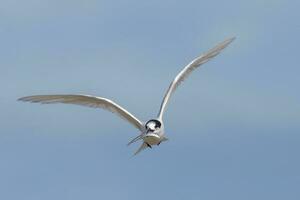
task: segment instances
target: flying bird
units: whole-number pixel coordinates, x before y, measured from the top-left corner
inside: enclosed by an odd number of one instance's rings
[[[136,117],[128,111],[113,101],[109,99],[101,97],[87,95],[77,94],[69,94],[47,95],[42,95],[28,96],[20,98],[18,100],[27,102],[47,104],[58,103],[73,104],[91,107],[96,108],[102,108],[118,115],[124,119],[140,131],[139,135],[131,140],[128,144],[129,145],[142,139],[142,144],[135,153],[134,156],[143,150],[143,149],[150,148],[154,145],[159,145],[164,141],[168,140],[164,133],[164,129],[163,116],[170,98],[175,91],[178,86],[190,75],[190,73],[200,66],[216,56],[236,38],[232,37],[220,43],[216,46],[210,50],[204,53],[192,61],[187,65],[183,69],[175,78],[171,83],[166,92],[160,107],[159,112],[156,118],[148,120],[147,122],[143,122]]]

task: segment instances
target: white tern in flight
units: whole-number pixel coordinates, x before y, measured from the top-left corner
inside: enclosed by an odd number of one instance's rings
[[[92,107],[97,108],[102,108],[115,113],[127,121],[140,131],[140,134],[129,142],[128,145],[140,140],[144,141],[134,155],[138,154],[139,152],[148,147],[150,148],[154,145],[158,145],[162,142],[168,140],[165,135],[164,132],[163,114],[164,114],[167,105],[171,96],[179,85],[186,79],[191,72],[217,55],[236,38],[230,38],[219,44],[210,50],[201,55],[189,63],[175,78],[170,85],[165,95],[161,104],[159,112],[157,118],[148,120],[145,124],[137,118],[135,116],[119,105],[111,100],[101,97],[86,95],[77,94],[49,95],[41,95],[29,96],[23,97],[17,100],[24,101],[30,101],[28,102],[47,104],[56,103],[75,104],[79,105]]]

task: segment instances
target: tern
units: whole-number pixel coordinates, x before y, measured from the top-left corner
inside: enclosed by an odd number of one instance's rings
[[[187,65],[183,69],[175,78],[170,84],[164,97],[160,107],[159,112],[156,118],[143,122],[136,117],[128,111],[113,101],[109,99],[101,97],[87,95],[77,94],[40,95],[22,97],[17,100],[29,102],[47,104],[58,103],[73,104],[91,107],[96,108],[102,108],[118,115],[124,119],[140,131],[139,135],[131,140],[128,144],[129,145],[142,139],[142,144],[134,154],[135,155],[147,148],[152,148],[153,145],[159,145],[164,141],[168,140],[164,133],[164,129],[163,116],[170,98],[176,89],[191,73],[193,71],[200,66],[216,56],[236,38],[232,37],[220,43],[216,46],[193,60]]]

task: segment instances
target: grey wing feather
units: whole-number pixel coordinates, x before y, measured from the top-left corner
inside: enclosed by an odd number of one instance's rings
[[[31,96],[23,97],[17,100],[24,101],[35,103],[50,104],[54,103],[58,103],[73,104],[91,107],[96,108],[102,108],[114,113],[118,114],[120,117],[126,120],[138,129],[142,131],[143,130],[143,126],[141,121],[139,121],[136,117],[126,110],[114,102],[108,99],[100,97],[85,95],[38,95],[34,96]]]
[[[175,78],[170,85],[167,91],[161,104],[160,110],[158,116],[158,118],[162,120],[163,114],[166,108],[166,106],[172,94],[181,83],[182,82],[188,77],[191,72],[201,65],[205,63],[217,55],[232,42],[235,38],[234,37],[229,39],[228,39],[221,43],[216,46],[207,52],[198,57],[188,64]]]

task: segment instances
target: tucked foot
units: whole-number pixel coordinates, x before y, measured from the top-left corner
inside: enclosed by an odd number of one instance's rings
[[[161,142],[160,142],[156,145],[159,146]]]
[[[152,148],[152,146],[147,143],[145,144],[150,148]]]

